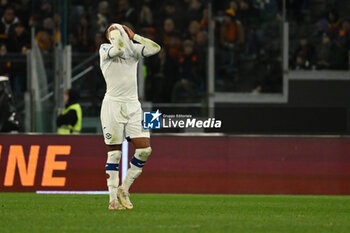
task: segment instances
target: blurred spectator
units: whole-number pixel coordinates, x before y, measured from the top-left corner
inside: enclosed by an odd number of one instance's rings
[[[7,48],[5,44],[0,44],[0,55],[3,56],[7,54]]]
[[[12,26],[18,22],[19,20],[16,16],[13,8],[11,7],[7,7],[5,10],[4,14],[1,19],[0,26],[0,39],[4,41],[4,39],[7,39],[10,28]]]
[[[56,121],[57,129],[57,133],[62,134],[79,134],[81,130],[82,126],[82,110],[80,105],[78,101],[79,101],[80,95],[79,91],[72,89],[70,89],[65,91],[64,95],[65,107],[62,112],[57,118]]]
[[[198,56],[197,60],[198,66],[197,72],[199,77],[201,77],[202,81],[199,87],[199,91],[202,92],[206,90],[207,70],[208,49],[208,35],[206,31],[201,31],[197,33],[195,44],[195,50]]]
[[[334,39],[338,34],[340,29],[341,23],[341,21],[338,12],[334,9],[327,12],[327,16],[324,18],[318,21],[316,25],[317,29],[322,33],[326,33],[331,37],[329,38]]]
[[[77,36],[78,44],[77,42],[78,48],[78,50],[81,52],[87,52],[88,50],[88,42],[89,44],[88,35],[88,22],[87,17],[85,14],[80,17],[80,21],[77,30]]]
[[[201,30],[205,30],[208,31],[208,29],[209,13],[207,8],[204,8],[202,11],[202,16],[200,20],[200,28]]]
[[[40,19],[44,19],[50,17],[54,16],[53,15],[53,7],[50,1],[48,0],[43,0],[40,7],[40,12],[39,10],[38,17],[39,15]]]
[[[149,6],[145,3],[144,3],[141,8],[141,10],[139,16],[139,21],[138,19],[139,24],[141,27],[145,27],[152,26],[153,24],[153,14]]]
[[[8,1],[9,0],[0,0],[0,15],[3,15],[6,8],[9,6]]]
[[[344,50],[347,54],[346,53],[345,61],[346,65],[348,65],[350,48],[350,19],[348,18],[346,19],[344,19],[342,23],[342,27],[339,34],[339,39],[340,43]],[[350,67],[345,68],[348,69],[350,68]]]
[[[52,40],[50,32],[47,30],[41,29],[43,30],[39,30],[35,37],[37,41],[39,48],[44,52],[48,52],[52,47]]]
[[[36,35],[36,39],[41,50],[45,52],[47,52],[51,50],[54,42],[58,43],[60,39],[60,31],[56,29],[55,22],[52,17],[51,19],[50,17],[44,19],[42,28],[39,28],[38,31]]]
[[[200,29],[203,30],[208,31],[209,12],[210,11],[206,8],[205,7],[202,11],[202,16],[200,22]],[[213,15],[212,21],[212,25],[214,29],[215,30],[217,23],[215,19],[215,15]]]
[[[239,20],[236,19],[236,13],[232,9],[228,9],[227,11],[226,9],[223,25],[221,26],[220,33],[220,41],[223,47],[230,50],[237,49],[234,47],[238,47],[238,45],[242,45],[244,42],[244,34],[243,27]]]
[[[184,78],[183,78],[177,82],[174,87],[172,91],[172,98],[171,98],[173,103],[189,103],[198,102],[198,97],[196,94],[196,86],[188,80]]]
[[[331,41],[328,35],[324,33],[322,37],[322,43],[320,47],[318,48],[317,59],[317,69],[329,69],[331,66],[331,62],[332,62],[331,58],[332,50]]]
[[[262,92],[269,93],[273,93],[282,92],[282,82],[283,78],[282,69],[282,65],[280,59],[278,59],[268,58],[264,63],[264,68],[262,80],[257,82],[257,84],[254,90],[253,89],[253,93],[258,93]]]
[[[265,20],[274,19],[276,16],[278,12],[278,5],[276,0],[253,0],[253,7],[259,10],[260,12],[260,14],[261,20]]]
[[[244,34],[243,27],[240,22],[236,19],[236,15],[234,9],[228,9],[225,13],[223,24],[221,25],[220,32],[220,41],[222,49],[220,52],[220,60],[216,60],[221,64],[218,67],[219,73],[217,78],[220,79],[224,76],[226,76],[232,72],[236,69],[236,65],[237,53],[238,51],[242,50],[244,42]]]
[[[9,37],[8,44],[8,48],[9,52],[17,53],[21,53],[24,47],[27,48],[30,46],[30,38],[28,33],[26,29],[22,23],[20,22],[19,22],[14,25],[13,30],[12,29],[9,33],[8,39]]]
[[[304,15],[311,15],[309,14],[311,13],[307,12],[309,5],[309,0],[287,0],[286,2],[287,14],[287,18],[291,21],[295,21],[301,23],[304,18]]]
[[[339,32],[339,36],[342,37],[349,42],[350,38],[350,19],[348,18],[343,20],[341,28]],[[350,49],[348,46],[347,49]]]
[[[146,99],[156,103],[167,102],[171,102],[171,91],[178,77],[178,62],[171,59],[167,58],[167,54],[164,48],[158,53],[158,55],[150,57],[149,59],[145,60],[145,64],[147,68],[146,89]]]
[[[25,56],[26,56],[27,50],[30,45],[30,39],[28,34],[24,26],[21,22],[17,22],[12,31],[9,32],[8,49],[9,52],[16,53],[18,57],[22,57],[22,59],[16,62],[13,62],[11,69],[11,76],[10,74],[11,79],[12,89],[16,95],[23,93],[26,89],[26,74],[27,68]]]
[[[202,51],[206,51],[208,47],[208,33],[205,31],[199,31],[196,36],[195,44],[196,50],[199,54]],[[206,57],[205,55],[204,57]]]
[[[162,32],[160,41],[164,42],[162,43],[163,47],[167,50],[167,53],[171,59],[177,60],[179,58],[181,47],[181,42],[179,33],[175,30],[175,26],[174,21],[170,18],[169,18],[164,21],[164,24]]]
[[[89,51],[93,53],[98,53],[99,49],[101,45],[101,44],[105,42],[105,37],[103,33],[99,32],[98,32],[95,34],[94,43],[90,48]]]
[[[242,23],[243,25],[248,26],[254,27],[257,22],[260,21],[257,19],[259,18],[255,16],[259,14],[258,13],[256,9],[252,7],[250,3],[246,0],[239,0],[237,15]]]
[[[335,38],[338,35],[341,24],[341,21],[338,12],[336,10],[332,10],[328,12],[328,22],[329,34],[331,38]]]
[[[170,19],[172,19],[174,23],[177,27],[182,28],[183,24],[182,14],[178,11],[178,8],[176,4],[176,1],[172,0],[166,0],[164,3],[159,16],[159,22],[165,22],[165,20]],[[156,25],[160,27],[161,27],[161,23],[160,25]]]
[[[27,23],[29,19],[32,12],[31,13],[30,8],[31,2],[29,1],[22,1],[19,0],[15,1],[11,1],[11,3],[14,9],[16,15],[19,19],[24,25],[25,26],[27,26],[28,23]]]
[[[194,20],[190,22],[188,28],[188,34],[187,39],[191,39],[193,41],[197,40],[196,39],[197,34],[200,30],[200,25],[198,21]]]
[[[54,16],[53,18],[49,17],[44,19],[43,22],[42,30],[44,30],[48,32],[50,34],[52,42],[56,44],[57,44],[60,42],[61,38],[61,33],[59,29],[59,26],[61,22],[60,16],[58,14],[54,14]]]
[[[104,32],[110,21],[109,16],[109,10],[108,12],[109,3],[106,1],[100,1],[98,5],[98,12],[92,18],[90,22],[92,23],[92,26],[90,34],[91,38],[97,32],[99,32],[104,33]]]
[[[299,46],[296,50],[294,54],[294,65],[295,69],[311,69],[314,64],[315,54],[315,50],[314,46],[310,44],[306,38],[305,36],[304,38],[300,40],[300,42]]]
[[[174,19],[169,18],[164,20],[162,36],[161,40],[163,41],[164,46],[165,46],[169,45],[170,41],[170,37],[174,34],[176,34],[175,29],[175,24],[173,20]]]
[[[189,8],[188,9],[186,14],[187,16],[187,22],[194,21],[192,20],[199,21],[200,21],[202,15],[202,11],[203,7],[202,2],[199,0],[190,0]]]
[[[7,48],[5,44],[1,44],[0,42],[0,76],[4,76],[9,77],[11,67],[11,63],[7,58]]]
[[[134,28],[135,27],[137,26],[137,22],[138,16],[136,10],[132,7],[130,5],[128,1],[129,0],[119,0],[118,3],[117,11],[116,15],[114,19],[114,22],[118,22],[124,24],[127,22],[131,24]]]
[[[72,33],[69,33],[68,38],[68,44],[71,45],[71,48],[73,52],[88,52],[88,48],[85,49],[87,50],[82,49],[80,49],[84,47],[80,47],[80,43],[79,45],[77,37]]]
[[[226,10],[232,10],[233,12],[237,12],[238,8],[237,2],[236,1],[232,1],[232,0],[229,2],[229,8]]]
[[[181,77],[184,77],[190,81],[198,86],[200,86],[202,83],[201,77],[199,77],[198,70],[199,70],[198,57],[194,49],[194,42],[191,40],[186,40],[183,45],[183,53],[181,57],[179,59],[179,73]]]
[[[337,63],[336,61],[337,66],[333,68],[343,70],[347,70],[350,68],[349,66],[350,38],[350,19],[346,18],[348,19],[344,19],[342,23],[340,28],[338,37],[333,41],[336,45],[336,49],[332,50],[332,54],[334,58],[336,58]]]

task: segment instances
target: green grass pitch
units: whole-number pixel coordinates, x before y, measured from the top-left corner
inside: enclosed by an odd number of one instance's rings
[[[134,210],[107,210],[108,195],[50,195],[27,193],[0,193],[0,232],[51,232],[99,232],[103,233],[112,232],[137,232],[141,233],[148,232],[218,232],[287,233],[291,232],[302,233],[310,232],[314,233],[327,232],[337,233],[339,232],[350,233],[350,196],[312,196],[268,195],[193,195],[171,194],[132,194],[131,198],[134,204]]]

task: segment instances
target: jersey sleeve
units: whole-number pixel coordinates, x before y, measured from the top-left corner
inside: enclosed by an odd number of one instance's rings
[[[143,55],[143,51],[145,47],[144,45],[136,43],[134,43],[134,53],[136,58],[141,58],[146,57]]]
[[[105,43],[101,45],[100,48],[99,53],[101,58],[104,60],[109,58],[109,54],[108,56],[110,50],[112,46],[113,45]]]
[[[158,44],[151,40],[141,36],[137,34],[135,34],[134,39],[135,41],[139,43],[140,44],[134,44],[134,51],[139,58],[142,57],[148,57],[158,53],[159,52],[161,48]]]
[[[113,58],[117,56],[121,56],[125,53],[124,52],[125,47],[123,43],[119,43],[115,45],[116,44],[110,44],[104,43],[106,44],[102,44],[99,51],[100,55],[103,60],[108,59],[109,59]]]

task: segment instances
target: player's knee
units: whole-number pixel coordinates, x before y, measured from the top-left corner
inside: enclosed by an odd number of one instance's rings
[[[122,154],[120,150],[112,150],[114,151],[109,151],[107,154],[107,163],[119,164],[121,158],[121,154]]]
[[[110,186],[114,187],[118,187],[119,179],[118,175],[119,167],[119,162],[121,158],[121,151],[119,150],[112,150],[114,151],[109,151],[107,155],[106,170],[107,185]]]
[[[148,148],[144,148],[136,149],[135,154],[133,157],[130,162],[131,166],[135,166],[134,167],[141,172],[142,169],[146,162],[152,151],[151,147],[146,147]],[[139,175],[138,173],[137,177]]]
[[[151,154],[152,150],[151,147],[146,147],[148,148],[144,148],[136,149],[135,153],[135,157],[140,160],[142,161],[146,161]]]

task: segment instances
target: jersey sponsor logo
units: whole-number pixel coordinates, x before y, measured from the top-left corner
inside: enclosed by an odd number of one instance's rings
[[[107,48],[107,45],[102,45],[101,47],[105,52]]]
[[[143,115],[143,128],[146,129],[160,129],[161,127],[161,114],[158,109],[156,112],[152,111],[148,112],[144,112]]]

